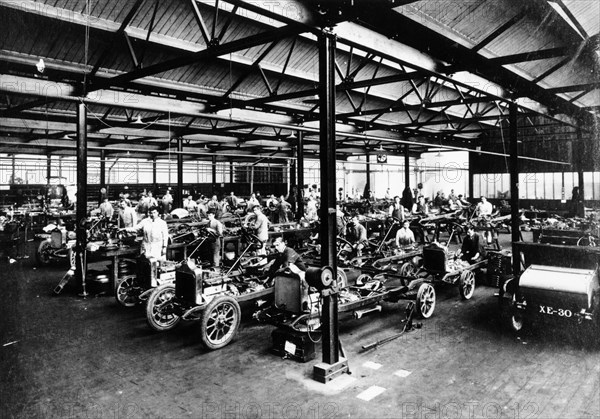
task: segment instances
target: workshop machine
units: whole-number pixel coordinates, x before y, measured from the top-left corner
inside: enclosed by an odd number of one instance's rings
[[[523,328],[537,321],[548,323],[570,322],[574,324],[586,324],[592,327],[596,336],[600,331],[600,288],[598,276],[598,265],[600,261],[600,248],[533,243],[515,243],[520,258],[526,269],[517,277],[512,277],[502,284],[499,292],[501,307],[507,316],[514,331],[520,332]]]

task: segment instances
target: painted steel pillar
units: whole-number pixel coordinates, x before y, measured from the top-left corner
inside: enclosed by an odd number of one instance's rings
[[[156,194],[157,188],[157,157],[155,156],[153,158],[152,171],[152,175],[153,191],[152,189],[153,194]]]
[[[579,187],[580,201],[577,202],[576,214],[580,217],[585,217],[585,210],[584,169],[584,162],[585,156],[584,143],[582,135],[582,131],[581,127],[577,127],[577,139],[576,150],[575,154],[577,157],[578,185]],[[579,122],[580,124],[583,122]]]
[[[335,274],[337,268],[336,227],[336,188],[335,111],[335,35],[325,31],[319,37],[319,74],[320,82],[319,86],[320,104],[320,165],[321,199],[320,216],[321,266],[331,266]],[[324,298],[323,305],[323,363],[334,364],[339,361],[338,299],[338,295],[334,293]]]
[[[304,150],[303,131],[297,131],[297,176],[298,194],[297,217],[298,221],[303,215],[304,207]]]
[[[105,150],[101,150],[100,153],[100,177],[99,182],[100,184],[100,188],[106,187],[106,155]]]
[[[512,238],[513,272],[516,277],[520,274],[520,257],[513,243],[520,242],[520,227],[519,204],[519,185],[518,180],[519,176],[518,141],[518,136],[517,117],[518,107],[516,103],[511,102],[509,106],[509,126],[510,182],[511,206],[511,230]]]
[[[216,168],[217,164],[216,155],[213,154],[212,157],[212,193],[213,195],[216,194]]]
[[[410,186],[410,149],[408,144],[407,143],[404,147],[404,166],[405,188]]]
[[[82,296],[87,297],[85,271],[85,253],[87,237],[86,225],[87,211],[87,126],[86,122],[87,118],[87,109],[84,103],[78,103],[77,108],[77,185],[76,208],[76,271],[75,269],[76,278],[81,278],[82,288]]]
[[[177,138],[177,152],[178,150],[177,159],[177,183],[176,204],[175,208],[179,207],[183,207],[183,198],[184,200],[183,193],[183,138]]]

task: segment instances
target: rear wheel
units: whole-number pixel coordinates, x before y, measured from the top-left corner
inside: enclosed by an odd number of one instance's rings
[[[413,264],[411,261],[403,263],[398,272],[401,276],[412,277],[416,275],[417,269]]]
[[[138,298],[142,291],[141,287],[137,286],[136,281],[137,275],[129,275],[120,279],[116,290],[115,297],[117,301],[120,304],[126,307],[133,307],[139,302]]]
[[[419,286],[417,293],[416,306],[416,311],[418,315],[422,318],[427,318],[431,317],[433,313],[435,308],[436,298],[436,294],[434,288],[430,283],[424,283]]]
[[[459,292],[462,299],[466,300],[470,299],[473,295],[475,287],[475,277],[472,271],[466,270],[460,274],[459,283]]]
[[[37,250],[36,255],[36,260],[39,265],[45,266],[50,264],[51,260],[50,254],[52,247],[50,242],[44,239],[40,244]]]
[[[173,299],[175,298],[175,287],[170,284],[166,284],[155,289],[151,294],[148,300],[146,308],[146,315],[148,323],[153,330],[160,331],[166,331],[175,327],[180,320],[180,316],[174,311]]]
[[[226,295],[221,297],[217,297],[210,302],[202,314],[201,325],[201,339],[207,348],[213,350],[221,348],[229,344],[236,334],[240,323],[241,311],[238,302],[232,297]]]

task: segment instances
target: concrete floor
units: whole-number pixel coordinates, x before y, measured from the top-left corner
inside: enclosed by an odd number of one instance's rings
[[[246,317],[234,342],[221,350],[209,352],[200,343],[198,322],[183,323],[169,333],[153,333],[146,324],[142,308],[123,309],[110,297],[79,298],[74,287],[67,287],[59,297],[51,293],[66,269],[59,267],[34,270],[33,243],[29,245],[30,259],[0,264],[0,292],[4,302],[0,308],[0,418],[68,417],[111,418],[324,418],[345,417],[368,418],[600,418],[600,351],[577,342],[570,326],[545,328],[518,338],[500,324],[493,288],[480,286],[471,301],[460,301],[456,287],[438,288],[438,302],[433,317],[422,322],[424,327],[370,352],[362,353],[360,346],[399,332],[406,302],[384,304],[384,312],[356,320],[342,315],[340,330],[352,373],[326,385],[311,380],[313,366],[320,359],[304,364],[282,359],[270,353],[272,326],[258,324]]]

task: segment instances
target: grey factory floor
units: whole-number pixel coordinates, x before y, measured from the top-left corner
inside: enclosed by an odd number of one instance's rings
[[[494,287],[478,286],[472,299],[462,302],[455,287],[438,287],[438,300],[434,315],[418,329],[372,351],[363,352],[361,346],[400,332],[406,302],[385,303],[382,312],[355,319],[343,314],[340,319],[340,335],[352,372],[324,385],[312,380],[312,368],[320,359],[320,344],[314,361],[302,363],[280,358],[270,352],[272,326],[257,323],[246,315],[235,341],[221,350],[208,351],[201,345],[198,322],[183,323],[170,332],[156,333],[147,326],[142,307],[125,309],[108,296],[80,298],[72,285],[56,297],[51,291],[65,272],[65,266],[34,269],[34,243],[28,243],[29,259],[0,263],[0,396],[0,418],[88,417],[93,418],[329,418],[342,417],[365,418],[600,418],[600,350],[575,338],[580,332],[573,324],[543,325],[518,338],[500,323]],[[508,247],[509,235],[502,235],[502,243]]]

